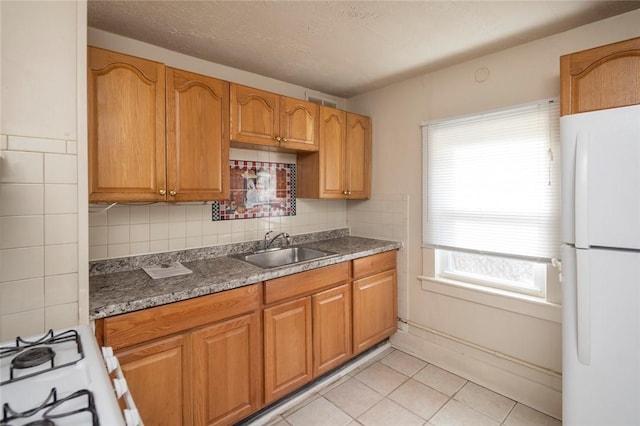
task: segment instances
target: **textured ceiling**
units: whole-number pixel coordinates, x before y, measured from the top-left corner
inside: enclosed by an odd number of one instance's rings
[[[93,27],[224,65],[270,77],[336,96],[349,97],[416,75],[517,45],[635,9],[640,8],[640,1],[327,1],[106,1],[88,0],[88,25]]]

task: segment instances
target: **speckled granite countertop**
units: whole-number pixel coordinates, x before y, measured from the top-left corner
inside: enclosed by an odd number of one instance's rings
[[[224,254],[199,251],[195,250],[143,256],[136,258],[113,259],[101,262],[96,260],[90,264],[90,309],[89,316],[92,320],[152,307],[236,288],[275,278],[400,248],[402,243],[337,234],[331,238],[314,241],[294,240],[294,245],[307,247],[337,253],[336,255],[298,264],[269,269],[263,269],[225,255],[250,251],[246,244],[235,245]],[[140,267],[163,262],[180,261],[184,266],[193,271],[191,274],[152,280]],[[194,257],[199,258],[190,261]]]

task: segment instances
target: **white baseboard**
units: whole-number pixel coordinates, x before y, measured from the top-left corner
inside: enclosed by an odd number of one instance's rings
[[[560,374],[520,362],[486,351],[452,338],[410,325],[408,325],[408,332],[399,331],[390,338],[392,346],[451,372],[528,406],[558,419],[562,418],[562,396],[561,387],[562,379]]]

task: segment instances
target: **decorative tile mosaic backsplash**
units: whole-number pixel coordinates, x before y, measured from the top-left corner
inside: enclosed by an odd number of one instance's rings
[[[263,162],[230,160],[230,199],[212,203],[212,221],[281,216],[296,216],[296,202],[295,198],[296,184],[296,164]]]

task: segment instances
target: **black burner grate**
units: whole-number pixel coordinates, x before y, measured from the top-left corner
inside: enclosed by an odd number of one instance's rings
[[[100,426],[94,399],[92,392],[85,389],[77,391],[70,395],[58,400],[56,388],[53,388],[43,403],[36,407],[22,412],[17,412],[10,407],[8,403],[3,404],[3,417],[0,425],[9,425],[9,422],[19,419],[28,419],[41,413],[41,418],[35,419],[27,425],[56,425],[54,420],[81,414],[86,413],[90,414],[92,419],[92,426]],[[68,408],[64,406],[84,397],[86,397],[86,403],[79,408]]]
[[[15,346],[8,346],[0,348],[0,358],[11,357],[15,357],[11,360],[10,371],[10,376],[8,380],[0,382],[1,385],[24,379],[53,370],[75,364],[84,358],[84,353],[81,341],[80,336],[76,330],[69,330],[54,334],[53,330],[49,330],[45,335],[35,340],[26,340],[17,336]],[[55,351],[50,347],[67,342],[74,342],[77,348],[78,358],[68,362],[56,365],[55,362]],[[47,362],[51,363],[50,368],[40,370],[14,378],[14,370],[31,368]]]

